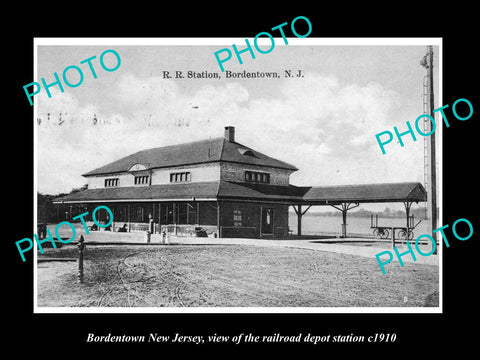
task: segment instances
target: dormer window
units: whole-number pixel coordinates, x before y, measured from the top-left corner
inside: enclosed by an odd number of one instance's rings
[[[130,167],[129,171],[132,172],[144,170],[148,169],[145,167],[147,166],[145,166],[141,164],[134,164],[134,165]]]
[[[151,178],[147,175],[143,175],[141,176],[135,176],[134,183],[136,185],[142,185],[149,184],[149,178]]]
[[[107,187],[117,187],[119,183],[119,178],[107,178],[109,179],[105,179],[104,186]]]
[[[270,183],[270,175],[271,174],[267,173],[252,171],[245,171],[245,181],[247,182],[260,183]]]
[[[255,153],[252,150],[244,148],[237,148],[237,150],[238,150],[240,154],[253,157],[256,157]]]
[[[181,182],[190,182],[191,180],[191,173],[189,172],[178,172],[176,173],[170,173],[170,182],[174,183]]]

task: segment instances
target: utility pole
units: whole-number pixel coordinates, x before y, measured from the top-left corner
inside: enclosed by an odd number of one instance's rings
[[[431,226],[431,231],[437,228],[437,200],[436,177],[436,132],[433,132],[429,137],[424,139],[428,142],[425,146],[426,152],[425,162],[429,158],[428,164],[425,164],[425,177],[427,196],[427,220],[430,216]],[[427,46],[427,53],[420,63],[423,66],[427,69],[426,83],[424,80],[424,105],[426,105],[424,112],[434,118],[435,118],[435,114],[433,113],[434,107],[433,71],[433,46]],[[429,132],[431,131],[429,119],[424,119],[424,131]],[[437,241],[437,235],[432,233],[433,238]],[[437,250],[433,253],[436,254]]]

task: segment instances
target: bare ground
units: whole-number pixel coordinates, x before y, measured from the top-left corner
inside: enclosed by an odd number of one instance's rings
[[[228,245],[180,245],[168,246],[103,245],[88,247],[85,253],[85,279],[83,284],[77,283],[78,264],[74,262],[47,261],[38,263],[38,307],[283,307],[407,307],[438,306],[438,294],[439,272],[438,266],[406,263],[404,267],[396,266],[383,275],[374,259],[337,253],[302,249]],[[37,258],[77,258],[77,247],[69,245],[59,249],[48,249]]]

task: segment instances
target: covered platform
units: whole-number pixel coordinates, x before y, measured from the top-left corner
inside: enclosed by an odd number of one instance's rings
[[[88,189],[54,199],[53,204],[67,204],[81,206],[81,212],[86,210],[90,212],[98,205],[102,204],[110,206],[116,221],[127,225],[127,231],[145,231],[151,229],[152,233],[161,232],[162,226],[167,227],[172,224],[184,226],[187,230],[196,226],[200,226],[217,233],[217,237],[237,237],[284,238],[288,235],[288,206],[292,206],[297,215],[297,235],[302,236],[302,218],[312,206],[330,206],[342,212],[343,221],[341,237],[347,237],[347,212],[363,203],[378,203],[403,202],[406,211],[407,239],[410,226],[410,208],[412,203],[425,202],[428,196],[421,183],[411,182],[309,187],[302,187],[291,185],[285,186],[224,181],[182,184],[154,185],[146,187],[123,187]],[[264,217],[265,209],[274,214],[273,220],[277,225],[269,231]],[[232,215],[235,209],[237,214],[235,220],[243,226],[235,225]],[[152,219],[157,225],[150,229]],[[175,226],[173,230],[176,234],[179,227]]]
[[[302,217],[313,205],[328,205],[342,212],[343,221],[342,226],[342,237],[347,237],[347,211],[357,207],[362,203],[380,203],[401,202],[405,205],[406,217],[407,239],[410,226],[410,210],[412,203],[425,202],[427,199],[427,194],[425,189],[421,183],[417,182],[401,182],[397,183],[390,183],[368,184],[314,187],[303,187],[302,201],[291,204],[297,216],[297,223],[298,235],[302,235]]]

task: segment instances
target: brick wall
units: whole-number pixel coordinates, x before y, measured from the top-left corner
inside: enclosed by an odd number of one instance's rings
[[[190,172],[191,176],[191,182],[201,182],[218,181],[220,174],[220,168],[218,164],[212,163],[210,164],[203,164],[187,166],[181,166],[173,168],[157,169],[153,171],[152,180],[152,185],[166,184],[170,184],[170,173],[179,172]]]
[[[203,182],[216,181],[220,179],[226,181],[245,182],[245,171],[256,171],[270,174],[270,184],[275,185],[289,185],[289,178],[292,171],[290,170],[251,165],[230,163],[214,163],[210,164],[203,164],[162,169],[156,169],[151,172],[151,185],[170,184],[170,173],[175,172],[190,172],[191,176],[191,182]],[[117,174],[110,176],[96,176],[88,177],[88,188],[92,189],[99,188],[104,188],[105,178],[119,178],[119,187],[123,187],[134,186],[134,179],[135,175],[148,175],[151,171],[142,171],[137,173],[129,173]],[[147,185],[136,185],[139,186],[149,186]]]
[[[234,237],[261,238],[285,239],[288,233],[288,205],[277,204],[242,202],[221,202],[221,236],[225,238]],[[260,227],[261,225],[261,215],[262,207],[267,207],[273,210],[273,235],[262,235]],[[241,226],[235,225],[234,218],[234,210],[240,210],[241,214]]]
[[[260,166],[240,164],[230,163],[222,163],[220,166],[220,178],[225,181],[245,182],[245,171],[255,171],[262,172],[270,174],[270,184],[277,185],[289,185],[289,177],[292,171],[283,169],[271,168]]]

